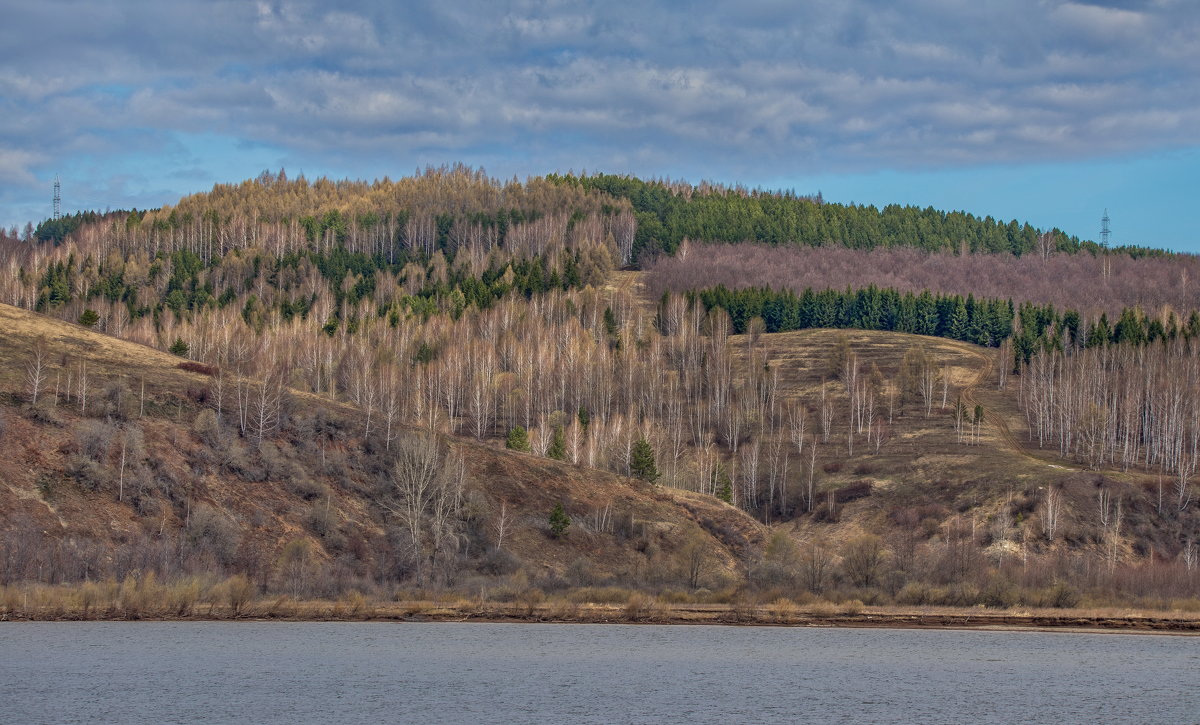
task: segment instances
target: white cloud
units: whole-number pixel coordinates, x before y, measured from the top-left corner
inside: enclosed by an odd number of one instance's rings
[[[349,0],[334,10],[303,0],[259,3],[131,0],[126,12],[48,0],[16,7],[0,38],[12,50],[0,72],[0,138],[6,178],[28,180],[71,154],[103,158],[133,153],[176,132],[212,132],[280,148],[285,153],[339,160],[347,169],[388,149],[398,159],[505,159],[528,172],[621,164],[652,173],[655,159],[727,176],[750,167],[766,177],[802,163],[812,171],[942,166],[1087,157],[1199,144],[1200,2],[1097,3],[1018,0],[1002,4],[955,0],[852,0],[824,5],[773,0],[717,7],[645,2],[372,2]],[[38,50],[48,41],[62,49],[50,56]]]
[[[27,151],[0,147],[0,182],[8,184],[28,186],[33,187],[40,183],[30,167],[45,160],[40,154]]]

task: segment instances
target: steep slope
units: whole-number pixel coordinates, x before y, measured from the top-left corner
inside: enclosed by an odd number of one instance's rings
[[[239,435],[228,399],[223,422],[213,415],[212,371],[162,352],[102,335],[82,327],[0,304],[0,540],[4,541],[0,580],[70,581],[154,570],[161,578],[190,573],[245,573],[262,588],[302,596],[384,585],[417,576],[422,581],[496,587],[516,572],[526,581],[552,587],[565,575],[575,584],[656,580],[667,583],[677,578],[684,547],[702,544],[707,582],[736,581],[762,542],[762,527],[734,508],[709,497],[661,489],[631,479],[466,441],[405,429],[382,451],[359,440],[360,421],[355,410],[313,395],[287,393],[278,431],[262,438]],[[438,469],[452,469],[463,486],[443,528],[435,529],[437,510],[419,514],[422,535],[414,545],[393,467],[399,456],[434,447]],[[563,537],[552,537],[547,528],[548,513],[560,502],[573,522]],[[36,407],[27,370],[40,352],[44,373]]]

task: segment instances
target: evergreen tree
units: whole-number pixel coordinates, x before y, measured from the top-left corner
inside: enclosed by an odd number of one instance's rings
[[[189,352],[189,346],[181,338],[177,337],[173,344],[170,346],[169,350],[171,353],[184,358]]]
[[[1112,336],[1113,341],[1120,343],[1143,345],[1147,340],[1146,329],[1144,325],[1143,317],[1137,308],[1124,308],[1122,313],[1113,331]]]
[[[961,297],[957,297],[954,301],[954,306],[952,309],[947,326],[946,337],[958,340],[969,340],[969,317],[967,307]]]
[[[660,475],[656,467],[654,451],[645,437],[641,437],[633,446],[631,458],[631,470],[634,476],[649,483],[654,483]]]
[[[99,321],[99,316],[97,312],[89,308],[85,310],[78,319],[78,323],[86,327],[92,327]]]
[[[714,473],[716,484],[715,488],[717,498],[727,503],[732,504],[732,482],[724,467],[718,464]]]
[[[567,514],[561,502],[559,502],[552,511],[548,520],[551,535],[557,538],[564,538],[571,523],[571,520]]]
[[[551,443],[546,453],[547,457],[557,460],[565,460],[566,456],[566,444],[564,431],[562,425],[557,425],[553,430]]]
[[[1112,339],[1112,331],[1109,325],[1106,313],[1102,313],[1099,320],[1089,326],[1088,331],[1087,338],[1085,346],[1089,348],[1105,345],[1109,343]]]
[[[530,452],[531,448],[526,429],[521,426],[517,426],[510,430],[506,442],[506,448],[512,450],[524,452]]]

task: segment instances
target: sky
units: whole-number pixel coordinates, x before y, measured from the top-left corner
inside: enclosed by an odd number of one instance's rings
[[[1190,217],[1200,186],[1200,3],[1195,0],[895,0],[687,2],[467,1],[223,2],[219,0],[0,0],[0,223],[7,227],[50,216],[53,178],[61,177],[63,210],[156,207],[218,183],[248,179],[267,169],[344,178],[400,177],[424,166],[461,162],[503,179],[570,171],[597,171],[816,192],[835,202],[912,204],[1024,221],[1097,240],[1106,208],[1112,220],[1112,242],[1200,252],[1200,223]]]

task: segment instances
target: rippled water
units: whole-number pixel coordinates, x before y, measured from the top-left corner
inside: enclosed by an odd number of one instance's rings
[[[985,723],[1200,722],[1200,638],[1060,633],[824,629],[751,627],[404,623],[0,623],[0,723],[308,723],[715,723],[842,722]]]

